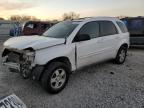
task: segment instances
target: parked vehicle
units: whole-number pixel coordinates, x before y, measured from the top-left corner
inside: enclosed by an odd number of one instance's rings
[[[69,74],[74,71],[82,67],[105,60],[114,59],[115,63],[120,64],[124,63],[129,45],[129,34],[123,22],[115,18],[107,17],[98,17],[94,18],[90,18],[75,20],[61,22],[55,25],[48,30],[41,36],[31,36],[27,37],[27,36],[11,38],[4,43],[4,50],[2,56],[4,60],[3,64],[9,67],[12,71],[17,70],[21,73],[24,78],[32,77],[33,79],[41,81],[42,87],[50,93],[57,93],[61,91],[65,87],[67,82],[69,78]]]
[[[13,22],[13,28],[11,28],[9,34],[10,32],[10,36],[20,36],[21,34],[21,32],[22,28],[20,23],[19,22],[15,22],[14,24]]]
[[[41,35],[42,34],[48,29],[55,24],[53,23],[48,22],[34,21],[29,21],[25,23],[23,28],[22,33],[24,35]]]
[[[133,45],[144,45],[144,17],[130,17],[122,19],[126,25],[128,29],[128,30],[130,33],[130,44]]]
[[[16,36],[14,34],[14,30],[12,29],[17,28],[14,26],[18,23],[14,21],[0,20],[0,40],[5,40],[9,38],[11,37],[9,36]],[[17,31],[17,30],[16,29],[16,31]],[[17,32],[17,34],[18,34],[18,33]]]

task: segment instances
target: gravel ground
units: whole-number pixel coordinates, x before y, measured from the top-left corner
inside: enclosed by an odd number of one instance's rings
[[[3,96],[8,95],[14,93],[23,100],[28,107],[29,108],[144,108],[144,47],[141,48],[139,47],[136,48],[132,48],[129,50],[127,59],[124,65],[116,65],[109,61],[104,63],[98,64],[84,68],[83,69],[78,71],[71,75],[68,84],[64,90],[60,93],[56,95],[51,95],[45,92],[37,82],[30,80],[25,80],[21,78],[19,74],[7,72],[9,71],[1,66],[0,64],[0,96]],[[0,52],[0,54],[2,50],[2,46],[1,45]]]

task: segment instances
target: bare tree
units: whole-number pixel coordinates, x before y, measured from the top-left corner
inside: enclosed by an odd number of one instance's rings
[[[117,16],[118,19],[126,18],[128,16],[124,16],[120,15],[122,16]]]
[[[30,20],[35,21],[40,21],[40,19],[37,19],[37,18],[33,16],[29,16],[23,15],[24,16],[16,15],[12,15],[10,18],[10,20],[15,21],[26,21]]]
[[[0,20],[6,20],[4,18],[0,17]]]
[[[75,13],[76,12],[72,12],[68,13],[64,13],[62,17],[64,19],[62,20],[66,20],[70,19],[71,20],[79,18],[80,15]]]

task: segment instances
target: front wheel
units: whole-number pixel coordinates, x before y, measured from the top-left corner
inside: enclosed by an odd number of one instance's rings
[[[121,46],[119,50],[115,59],[115,63],[118,64],[123,64],[125,61],[127,54],[127,48],[123,46]]]
[[[52,62],[52,63],[48,65],[48,68],[47,66],[41,79],[41,81],[42,87],[47,91],[52,94],[54,94],[58,93],[65,88],[67,82],[69,77],[69,71],[70,71],[68,67],[68,65],[67,67],[64,63],[58,62]]]

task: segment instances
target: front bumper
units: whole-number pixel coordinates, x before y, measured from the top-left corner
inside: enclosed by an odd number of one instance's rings
[[[34,56],[31,56],[31,54],[29,55],[24,55],[20,53],[20,54],[18,53],[17,55],[17,51],[15,54],[15,50],[12,54],[10,54],[11,50],[10,52],[5,52],[8,50],[4,50],[6,51],[2,54],[4,54],[2,57],[2,62],[3,66],[7,67],[8,69],[9,67],[10,72],[21,73],[19,74],[23,75],[25,74],[27,78],[32,78],[34,80],[39,80],[41,76],[44,69],[44,66],[34,64],[33,62],[34,60]],[[29,54],[28,52],[27,54]]]
[[[34,80],[35,80],[39,81],[44,70],[44,66],[40,65],[35,65],[37,66],[33,67],[29,74],[29,77],[33,79]],[[10,70],[10,72],[19,73],[21,73],[20,64],[16,63],[8,62],[4,62],[2,63],[4,67],[5,66],[9,68]]]
[[[2,64],[7,67],[11,69],[13,69],[19,71],[20,71],[20,65],[16,63],[8,62],[3,62]]]

